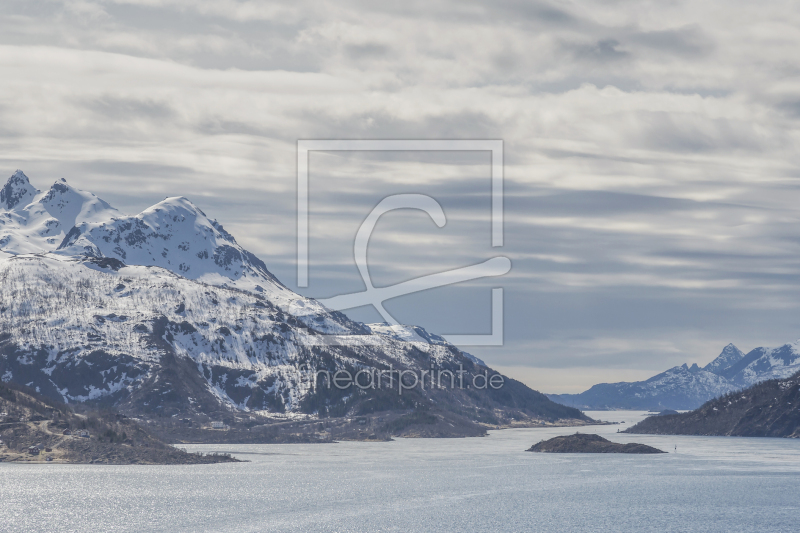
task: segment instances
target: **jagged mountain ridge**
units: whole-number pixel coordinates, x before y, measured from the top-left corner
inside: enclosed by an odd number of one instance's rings
[[[753,385],[767,380],[785,378],[800,370],[800,341],[775,348],[757,348],[745,354],[733,344],[728,344],[714,360],[701,369],[696,364],[677,366],[644,381],[597,384],[581,394],[547,395],[551,399],[562,404],[585,409],[666,409],[689,410],[695,409],[712,399]]]
[[[268,270],[265,264],[253,254],[239,246],[234,237],[215,220],[211,220],[187,199],[182,197],[168,198],[134,216],[123,215],[95,195],[73,188],[62,179],[54,183],[47,192],[40,191],[31,185],[27,176],[18,169],[0,192],[0,206],[3,210],[0,241],[3,252],[14,255],[22,253],[56,253],[67,256],[85,256],[116,259],[128,264],[160,266],[186,277],[220,285],[229,285],[248,290],[286,289]]]
[[[4,203],[0,208],[0,287],[0,379],[22,383],[65,402],[88,401],[110,404],[130,413],[210,413],[221,410],[239,410],[271,414],[331,416],[429,404],[475,421],[498,423],[513,413],[549,419],[569,418],[586,419],[579,411],[550,402],[542,395],[509,378],[503,390],[412,390],[400,396],[397,391],[325,388],[317,372],[393,369],[428,370],[433,366],[454,371],[464,368],[467,380],[488,369],[473,357],[418,327],[401,332],[385,326],[360,324],[284,287],[254,255],[241,248],[231,235],[183,197],[169,198],[135,216],[124,216],[94,196],[59,182],[45,194],[36,190],[19,170],[2,190]],[[70,197],[59,204],[64,216],[50,235],[38,231],[45,216],[55,218],[42,201],[55,189],[67,188]],[[322,334],[339,336],[337,343],[319,342]]]
[[[788,343],[776,348],[768,348],[760,347],[753,350],[728,367],[723,369],[719,374],[731,381],[740,388],[749,386],[770,379],[781,379],[789,376],[800,370],[800,340],[793,343]]]
[[[22,171],[17,170],[0,191],[0,249],[3,253],[13,255],[29,253],[44,253],[56,250],[68,232],[77,224],[106,220],[118,214],[116,210],[93,194],[80,191],[69,186],[64,179],[55,182],[48,191],[42,192],[31,185],[27,177]]]
[[[69,256],[84,255],[117,259],[127,264],[160,266],[190,279],[195,279],[217,285],[231,285],[248,290],[276,292],[284,288],[260,259],[240,246],[233,237],[215,220],[209,220],[202,211],[184,197],[176,197],[167,199],[134,216],[123,216],[104,221],[83,221],[72,228],[56,251]]]

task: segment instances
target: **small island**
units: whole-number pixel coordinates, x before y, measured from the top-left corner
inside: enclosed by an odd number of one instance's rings
[[[667,453],[661,450],[643,444],[633,443],[621,444],[612,442],[598,435],[577,433],[573,435],[561,436],[537,443],[527,450],[533,452],[556,453],[611,453],[644,454]]]

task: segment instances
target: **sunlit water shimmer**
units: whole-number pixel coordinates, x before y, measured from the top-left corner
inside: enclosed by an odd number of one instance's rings
[[[328,531],[351,532],[394,531],[539,531],[568,532],[605,531],[797,532],[800,528],[800,440],[619,435],[615,432],[642,418],[643,412],[588,412],[597,419],[628,422],[620,425],[583,428],[618,442],[641,442],[671,452],[663,455],[568,455],[527,453],[523,451],[539,440],[574,431],[567,429],[528,429],[493,431],[487,438],[451,439],[401,439],[387,443],[346,443],[315,445],[255,445],[187,446],[191,450],[228,450],[248,463],[186,466],[0,465],[0,531],[213,531],[236,532],[267,531]]]

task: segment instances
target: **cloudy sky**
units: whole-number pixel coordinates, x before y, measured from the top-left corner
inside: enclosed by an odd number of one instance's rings
[[[706,364],[730,341],[744,350],[791,341],[800,336],[800,151],[800,6],[795,2],[586,1],[400,2],[275,2],[224,0],[4,0],[0,5],[0,170],[7,176],[20,167],[40,189],[63,177],[76,187],[91,190],[125,212],[136,213],[167,196],[187,196],[261,257],[288,286],[296,288],[296,144],[298,139],[503,139],[505,150],[505,247],[490,247],[489,155],[484,152],[398,153],[313,153],[310,160],[310,286],[301,293],[320,298],[364,289],[353,260],[352,241],[363,218],[384,196],[401,193],[430,194],[442,204],[449,222],[440,229],[422,212],[406,211],[385,214],[372,237],[369,256],[374,285],[386,285],[504,255],[514,262],[509,275],[403,297],[386,303],[398,320],[442,333],[489,333],[491,287],[505,286],[505,346],[469,349],[489,364],[545,392],[578,392],[597,382],[642,379],[682,362]],[[349,314],[360,320],[378,320],[373,310],[357,309]]]

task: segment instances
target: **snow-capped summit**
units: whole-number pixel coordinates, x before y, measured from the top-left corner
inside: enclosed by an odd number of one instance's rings
[[[721,373],[735,364],[745,357],[745,354],[732,343],[729,343],[715,359],[704,367],[703,370],[719,374]]]
[[[66,180],[62,178],[54,183],[46,194],[38,201],[52,217],[56,218],[67,231],[77,224],[85,222],[107,220],[120,213],[106,202],[91,193],[79,190],[67,184]]]
[[[791,344],[785,344],[776,348],[760,347],[753,350],[748,353],[738,361],[720,373],[740,387],[746,387],[768,379],[780,379],[788,377],[800,370],[800,343],[796,342]]]
[[[77,224],[89,221],[107,220],[119,213],[108,204],[94,195],[71,187],[63,179],[58,181],[46,192],[41,192],[31,184],[28,178],[22,171],[18,170],[10,177],[0,193],[0,250],[8,255],[49,253],[56,250],[68,232]]]
[[[239,246],[235,239],[218,223],[209,219],[201,210],[185,197],[170,197],[136,215],[116,217],[112,220],[86,221],[74,226],[58,249],[58,254],[75,255],[87,255],[117,259],[126,264],[162,267],[185,277],[217,285],[230,285],[246,290],[262,291],[267,289],[278,290],[284,288],[256,256]]]
[[[4,187],[0,191],[0,207],[4,209],[13,209],[20,205],[24,206],[28,204],[39,191],[31,185],[28,178],[21,170],[17,170],[8,180]]]

